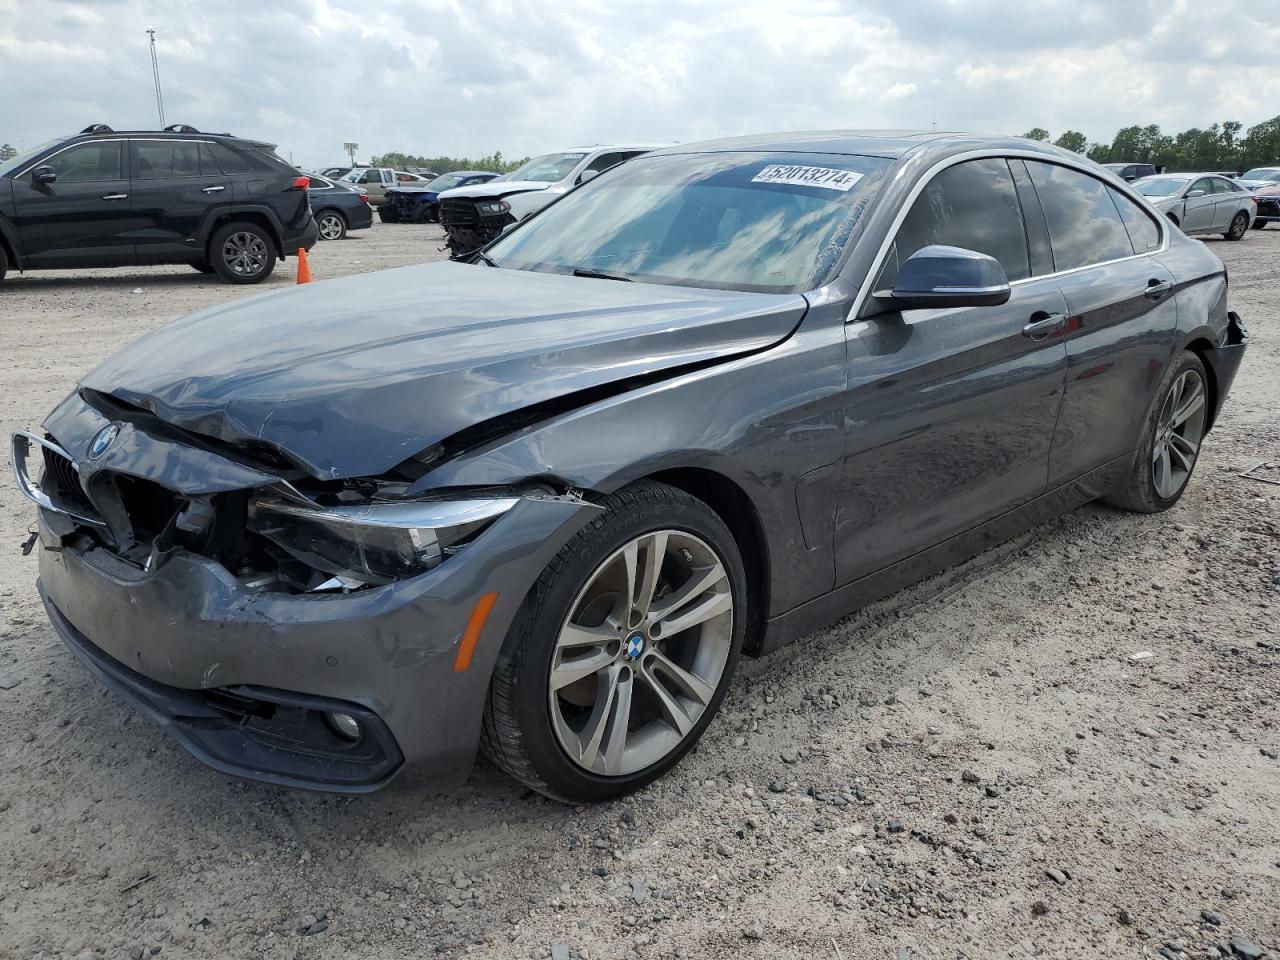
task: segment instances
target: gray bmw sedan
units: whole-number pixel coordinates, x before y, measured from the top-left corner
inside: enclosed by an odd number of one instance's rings
[[[37,430],[13,436],[18,484],[39,509],[39,587],[55,631],[87,669],[211,766],[242,777],[348,793],[465,776],[481,748],[510,775],[548,796],[581,802],[613,797],[647,784],[679,761],[713,720],[741,655],[755,657],[1065,510],[1097,498],[1129,511],[1162,512],[1182,496],[1246,349],[1246,330],[1228,307],[1226,269],[1204,245],[1187,238],[1133,189],[1072,154],[1032,141],[948,134],[801,133],[727,140],[657,151],[594,178],[469,258],[311,284],[211,309],[151,332],[88,374]]]

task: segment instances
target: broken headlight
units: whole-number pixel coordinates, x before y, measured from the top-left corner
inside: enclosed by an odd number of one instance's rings
[[[511,208],[509,204],[503,200],[488,202],[481,202],[477,203],[477,208],[481,216],[487,217],[496,216],[509,212]]]
[[[261,496],[250,501],[247,528],[276,544],[296,559],[320,571],[369,583],[381,584],[418,575],[438,565],[519,501],[517,497],[493,497],[459,500],[380,502],[325,507],[279,497]]]

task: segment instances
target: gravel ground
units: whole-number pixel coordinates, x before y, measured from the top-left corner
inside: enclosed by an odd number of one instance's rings
[[[1092,505],[761,661],[746,662],[705,740],[673,774],[625,802],[575,809],[549,803],[482,767],[466,786],[444,796],[389,793],[355,801],[244,784],[206,770],[97,686],[56,641],[35,598],[36,559],[18,553],[32,514],[7,481],[0,491],[0,770],[0,957],[210,957],[325,958],[421,956],[713,958],[1134,957],[1280,957],[1280,487],[1240,477],[1260,461],[1280,462],[1280,316],[1275,300],[1280,231],[1271,228],[1237,243],[1207,241],[1230,265],[1232,299],[1254,342],[1189,490],[1179,506],[1163,516],[1132,516]],[[181,267],[15,276],[0,289],[3,430],[37,424],[82,372],[139,334],[195,308],[252,295]],[[433,228],[378,225],[345,241],[319,245],[311,260],[318,279],[438,257]],[[292,283],[292,261],[267,286]]]

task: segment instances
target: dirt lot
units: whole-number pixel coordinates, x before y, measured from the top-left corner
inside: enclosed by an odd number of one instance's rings
[[[1248,323],[1254,343],[1186,497],[1166,516],[1134,516],[1092,506],[740,671],[721,716],[675,774],[624,803],[572,810],[530,795],[487,768],[447,796],[385,794],[355,801],[247,785],[206,770],[99,688],[56,641],[35,598],[36,559],[18,553],[32,514],[7,481],[0,492],[0,957],[376,958],[409,956],[782,958],[1215,957],[1235,941],[1241,957],[1280,954],[1280,487],[1239,476],[1260,461],[1280,461],[1280,230],[1272,228],[1236,244],[1208,241],[1230,266],[1232,302]],[[140,333],[198,307],[253,295],[183,268],[14,276],[0,291],[0,427],[36,425],[84,371]],[[430,228],[382,226],[314,251],[313,270],[319,279],[438,257]],[[267,285],[292,283],[292,262]]]

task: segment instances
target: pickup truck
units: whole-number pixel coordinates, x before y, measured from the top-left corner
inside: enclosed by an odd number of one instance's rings
[[[533,158],[514,171],[486,183],[444,191],[439,194],[439,216],[446,233],[446,243],[453,257],[460,257],[475,251],[496,237],[508,226],[533,214],[583,182],[616,165],[657,148],[654,144],[597,146],[570,149]]]
[[[357,167],[338,179],[339,183],[360,187],[368,194],[370,205],[379,206],[386,202],[386,191],[400,184],[425,182],[424,178],[418,175],[402,171],[397,171],[389,167]]]

